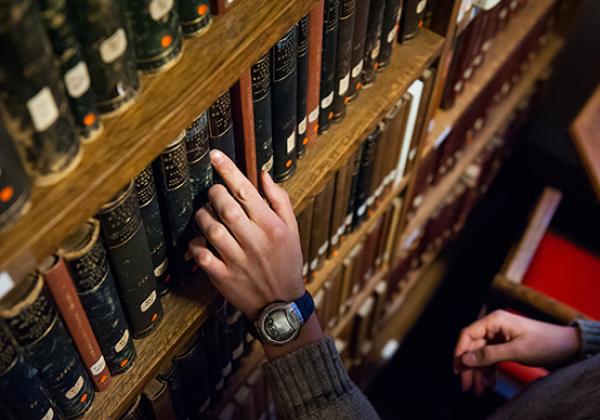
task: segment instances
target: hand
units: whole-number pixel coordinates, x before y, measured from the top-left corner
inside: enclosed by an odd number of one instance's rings
[[[208,193],[210,207],[201,208],[196,212],[195,219],[207,240],[213,245],[216,253],[208,249],[204,238],[196,238],[190,242],[189,249],[198,265],[206,272],[214,285],[229,302],[244,313],[251,320],[257,319],[261,310],[274,301],[291,301],[303,296],[305,289],[302,277],[302,259],[297,222],[287,193],[275,184],[267,172],[261,173],[262,187],[268,203],[264,201],[255,188],[226,155],[214,149],[211,154],[212,165],[222,178],[227,187],[218,184],[211,187]],[[294,341],[295,345],[286,347],[285,353],[308,342],[320,339],[323,335],[314,315],[303,328],[299,338]],[[281,351],[270,348],[266,355],[282,355]]]
[[[513,361],[530,366],[551,367],[563,365],[576,358],[579,352],[581,344],[577,328],[554,325],[534,320],[501,310],[497,310],[470,325],[461,331],[454,353],[454,371],[461,374],[462,387],[465,392],[474,386],[476,394],[481,395],[487,387],[493,387],[495,383],[495,364],[502,361]]]

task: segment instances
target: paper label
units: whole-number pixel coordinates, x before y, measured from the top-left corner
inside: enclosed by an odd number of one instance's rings
[[[126,329],[123,334],[121,338],[119,340],[115,345],[115,351],[118,353],[122,351],[125,347],[129,340],[129,331]]]
[[[103,62],[108,63],[112,63],[118,58],[126,51],[127,45],[127,38],[125,30],[123,28],[119,28],[115,33],[101,43],[99,49],[101,58]]]
[[[381,358],[385,361],[391,360],[394,355],[399,347],[399,342],[394,339],[390,339],[384,346],[381,352]]]
[[[452,128],[450,126],[445,129],[435,141],[434,144],[434,148],[436,148],[437,149],[446,139],[450,133]]]
[[[81,390],[82,389],[84,384],[84,380],[82,376],[80,376],[77,380],[74,386],[69,389],[65,394],[65,397],[70,400],[77,396],[77,395]]]
[[[455,92],[459,92],[462,91],[463,85],[462,79],[454,85],[454,90]]]
[[[424,198],[422,194],[421,194],[417,196],[413,199],[413,206],[415,207],[419,207],[422,203]]]
[[[70,97],[79,98],[90,89],[90,78],[87,66],[84,61],[81,61],[66,72],[64,78],[65,86]]]
[[[394,25],[394,28],[388,33],[387,40],[388,43],[392,43],[395,39],[397,35],[398,27],[398,25]]]
[[[473,65],[476,67],[480,66],[481,65],[483,60],[483,56],[482,54],[478,54],[474,59],[473,61]]]
[[[298,125],[298,133],[301,135],[305,134],[305,133],[307,129],[307,118],[306,115]]]
[[[319,115],[319,108],[318,106],[312,111],[311,111],[308,117],[309,124],[317,120]]]
[[[376,190],[374,194],[376,198],[381,196],[383,192],[384,188],[383,184],[382,186],[381,184]]]
[[[464,71],[463,76],[466,79],[470,79],[473,73],[473,68],[471,67],[469,67]]]
[[[353,214],[351,213],[347,215],[344,222],[345,224],[345,226],[347,226],[351,225],[353,218]]]
[[[0,301],[14,286],[14,282],[11,276],[6,272],[0,272]]]
[[[332,92],[324,98],[321,102],[321,108],[325,108],[329,107],[332,103],[334,95],[334,94],[333,90]]]
[[[159,266],[154,269],[154,273],[155,277],[159,277],[163,275],[166,271],[168,266],[168,259],[165,259]]]
[[[487,52],[490,49],[493,42],[492,40],[488,40],[483,43],[482,48],[483,52]]]
[[[35,127],[36,131],[41,132],[47,129],[56,121],[59,116],[59,112],[51,90],[46,86],[40,90],[37,94],[27,101],[26,105]]]
[[[156,300],[157,294],[155,290],[151,292],[151,293],[142,303],[140,306],[140,310],[145,313],[152,305]]]
[[[294,130],[291,135],[288,137],[286,142],[287,146],[287,153],[289,154],[295,149],[296,141],[296,133]]]
[[[421,14],[424,10],[427,4],[427,0],[421,0],[417,5],[417,6],[416,10],[417,14]]]
[[[268,161],[263,164],[261,168],[262,171],[270,171],[273,166],[273,162],[274,160],[273,156],[271,156]]]
[[[149,5],[149,13],[153,20],[157,21],[161,19],[170,12],[174,5],[174,0],[152,0]]]
[[[331,237],[331,241],[330,242],[332,246],[333,246],[337,245],[339,241],[339,236],[340,236],[337,232]]]
[[[304,277],[308,275],[308,271],[309,265],[308,263],[304,263],[303,266],[302,272],[302,276]]]
[[[409,151],[408,158],[409,161],[413,161],[416,156],[417,152],[417,148],[414,148]]]
[[[352,78],[355,78],[359,76],[362,70],[364,62],[362,59],[358,64],[354,66],[351,72]]]
[[[371,59],[376,60],[379,55],[381,43],[379,37],[376,41],[376,45],[375,46],[371,52]]]
[[[362,204],[357,211],[357,214],[360,218],[366,211],[367,207],[367,203],[366,202]]]
[[[105,358],[102,355],[99,360],[90,367],[91,373],[95,376],[99,374],[103,371],[106,366]]]
[[[315,258],[311,261],[310,266],[310,270],[313,271],[317,268],[318,262],[318,258]]]
[[[224,378],[221,378],[217,384],[215,384],[215,389],[218,391],[222,389],[223,389],[224,385]]]
[[[235,360],[239,359],[242,356],[244,349],[243,341],[237,348],[232,351],[232,358]]]
[[[367,199],[366,204],[369,207],[373,205],[375,200],[375,197],[373,196],[371,196]]]
[[[508,10],[507,8],[503,8],[499,13],[499,18],[502,19],[506,19],[506,18],[508,14]]]
[[[222,369],[222,374],[225,378],[227,376],[231,373],[232,369],[232,365],[231,362],[227,362],[229,363],[224,367]]]
[[[324,255],[327,250],[327,249],[329,245],[329,240],[327,240],[319,247],[318,251],[318,255]]]
[[[339,85],[338,94],[341,96],[345,94],[348,89],[349,85],[350,77],[350,73],[347,73],[340,81]]]
[[[52,420],[54,417],[54,412],[52,408],[49,408],[47,412],[45,414],[41,419],[42,420]]]

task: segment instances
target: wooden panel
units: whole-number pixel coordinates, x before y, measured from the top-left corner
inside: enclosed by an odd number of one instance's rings
[[[103,134],[93,143],[84,147],[82,163],[58,185],[33,189],[33,207],[16,225],[0,236],[0,267],[10,270],[17,279],[35,267],[39,261],[54,251],[63,238],[96,212],[100,205],[106,202],[160,153],[162,149],[183,130],[224,91],[234,83],[243,69],[247,68],[263,54],[295,23],[309,11],[315,0],[300,1],[274,0],[266,2],[259,0],[243,0],[224,16],[216,18],[208,32],[201,37],[187,39],[184,44],[184,53],[179,63],[167,72],[159,75],[142,77],[142,90],[135,105],[121,115],[105,120]]]
[[[582,161],[586,169],[589,178],[599,200],[600,200],[600,84],[592,96],[578,115],[570,127],[570,131],[577,150]]]

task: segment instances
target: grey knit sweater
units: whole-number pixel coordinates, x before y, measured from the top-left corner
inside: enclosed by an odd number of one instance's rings
[[[379,418],[369,401],[349,378],[332,339],[327,337],[317,342],[301,348],[281,358],[265,364],[266,377],[274,396],[278,418],[283,419],[321,419],[325,420],[352,419],[366,420]],[[600,323],[591,321],[579,321],[575,324],[580,328],[582,340],[581,361],[559,370],[532,384],[518,396],[509,402],[492,416],[493,419],[589,419],[600,418]]]

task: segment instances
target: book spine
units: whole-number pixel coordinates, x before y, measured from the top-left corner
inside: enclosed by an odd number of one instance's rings
[[[167,253],[172,274],[179,285],[184,285],[193,280],[195,263],[188,252],[188,244],[194,235],[195,223],[193,219],[192,186],[190,182],[190,174],[184,132],[166,148],[153,163],[157,189],[165,233],[167,248]]]
[[[35,368],[44,387],[56,404],[61,413],[68,418],[80,417],[90,408],[95,396],[92,383],[87,375],[77,352],[48,292],[44,287],[41,275],[36,274],[24,280],[24,296],[14,307],[1,310],[0,315],[17,343],[24,351],[26,362]]]
[[[358,93],[361,88],[361,76],[364,65],[364,61],[365,43],[369,18],[370,0],[356,0],[355,7],[355,18],[354,22],[352,46],[351,61],[351,72],[350,83],[347,94],[349,102],[357,97]]]
[[[157,283],[160,296],[167,294],[169,290],[168,284],[170,280],[169,270],[165,239],[157,195],[152,167],[148,166],[134,179],[137,197],[152,259],[155,276]]]
[[[205,205],[208,201],[207,193],[213,182],[213,173],[210,158],[210,139],[208,127],[208,120],[207,113],[203,112],[193,123],[191,127],[186,131],[185,138],[185,142],[191,185],[193,209],[196,210]]]
[[[105,249],[100,238],[100,225],[97,220],[93,219],[83,225],[81,230],[84,234],[85,239],[75,247],[69,248],[61,247],[58,252],[63,258],[74,282],[78,295],[111,374],[119,374],[129,369],[136,357],[136,353],[123,308],[119,299]]]
[[[212,382],[213,392],[213,396],[218,396],[224,388],[225,380],[231,371],[231,355],[229,351],[229,345],[227,341],[225,318],[226,303],[224,300],[220,307],[216,311],[211,314],[203,326],[203,347],[205,348],[209,369],[209,375]]]
[[[46,393],[35,369],[25,361],[23,357],[16,348],[9,337],[0,326],[0,392],[2,398],[18,418],[25,419],[50,419],[59,414],[54,403]]]
[[[199,343],[194,343],[180,355],[176,355],[174,360],[180,373],[180,379],[183,392],[186,396],[185,401],[185,406],[186,418],[197,418],[205,414],[210,403],[210,392],[209,379],[206,374],[207,362],[203,349]]]
[[[367,213],[368,203],[369,196],[368,196],[374,164],[374,157],[381,134],[379,127],[377,127],[368,137],[362,147],[363,148],[360,165],[356,190],[356,200],[354,204],[354,208],[353,227],[355,228],[362,223]]]
[[[270,63],[270,55],[268,52],[258,60],[251,68],[254,124],[256,148],[257,172],[267,171],[273,177],[273,145],[271,117],[271,86]]]
[[[210,149],[219,149],[229,157],[232,161],[236,162],[235,147],[235,139],[233,127],[230,92],[226,91],[209,107],[208,114],[208,120]],[[218,178],[215,173],[215,178]]]
[[[308,61],[307,111],[308,121],[307,133],[309,144],[317,140],[320,99],[321,70],[323,38],[323,30],[324,8],[325,0],[319,0],[313,7],[309,14],[309,38]]]
[[[125,0],[127,17],[131,30],[131,36],[134,48],[137,66],[140,71],[151,73],[170,68],[180,56],[182,51],[182,32],[175,2],[171,1],[141,0],[143,1]]]
[[[144,407],[145,416],[153,420],[173,420],[176,418],[169,388],[166,382],[157,378],[152,378],[142,393],[142,403]],[[150,391],[149,388],[154,385],[159,389]]]
[[[341,0],[338,27],[338,33],[336,57],[336,61],[334,73],[334,97],[332,106],[333,120],[338,121],[344,117],[346,111],[347,95],[350,82],[352,48],[355,14],[355,0]]]
[[[211,9],[215,15],[222,15],[229,11],[231,7],[235,4],[235,0],[212,0],[212,7]]]
[[[77,7],[72,8],[74,13],[78,38],[82,45],[82,49],[89,71],[93,90],[95,94],[98,108],[101,113],[113,113],[117,111],[126,109],[133,101],[139,91],[139,80],[137,74],[133,48],[128,37],[128,29],[124,11],[124,2],[97,0],[82,0],[77,2]]]
[[[249,68],[241,72],[237,82],[231,87],[230,91],[232,107],[235,144],[235,153],[238,164],[238,166],[255,188],[258,188],[258,173],[256,169],[256,143],[254,121],[254,111],[252,95],[252,84],[251,69]]]
[[[322,133],[328,130],[330,126],[330,121],[333,117],[332,106],[334,97],[335,83],[335,68],[337,47],[338,35],[338,26],[340,10],[340,0],[325,0],[323,27],[322,60],[320,87],[320,106],[319,115],[318,132]]]
[[[61,75],[65,87],[70,108],[76,123],[82,141],[91,141],[100,132],[101,124],[98,115],[95,96],[91,87],[90,75],[82,54],[81,46],[75,36],[74,31],[72,17],[68,12],[66,1],[40,1],[41,17],[52,44],[53,51],[59,62]]]
[[[375,80],[377,60],[381,49],[381,37],[383,22],[385,4],[385,0],[371,0],[369,14],[365,43],[364,58],[364,63],[361,75],[361,80],[362,86],[367,87],[371,85]]]
[[[295,24],[271,49],[271,102],[272,126],[274,161],[274,178],[275,182],[281,182],[289,178],[296,168],[296,135],[297,123],[296,119],[297,105],[297,62],[298,28]]]
[[[328,181],[323,190],[315,199],[312,222],[312,226],[310,250],[310,255],[311,261],[309,269],[313,272],[321,268],[326,258],[329,248],[330,242],[329,234],[333,201],[333,197],[335,186],[335,177],[331,177]]]
[[[240,367],[240,362],[244,354],[246,330],[244,320],[241,312],[231,305],[229,303],[228,308],[226,322],[227,335],[233,366],[233,372],[237,371]]]
[[[79,162],[81,156],[79,140],[60,77],[58,69],[55,64],[49,40],[41,24],[36,6],[29,0],[4,7],[0,22],[0,43],[3,47],[3,52],[0,57],[0,68],[3,74],[0,84],[0,100],[5,110],[5,124],[26,168],[37,184],[48,185],[57,182]]]
[[[435,71],[432,67],[431,69],[426,69],[420,79],[423,83],[423,88],[422,97],[418,108],[417,119],[415,123],[415,130],[409,149],[405,171],[405,174],[409,174],[416,162],[416,158],[419,142],[423,137],[427,129],[428,121],[426,121],[427,113],[433,89],[435,77]]]
[[[351,192],[352,174],[355,153],[351,156],[347,162],[336,174],[334,200],[331,220],[330,233],[330,256],[335,255],[336,250],[338,250],[341,244],[341,240],[346,232],[346,225],[345,221]]]
[[[118,289],[134,338],[141,338],[151,333],[156,327],[163,313],[157,290],[157,286],[153,271],[153,265],[138,203],[133,190],[134,186],[133,182],[101,208],[97,216],[101,223],[102,236],[107,247],[110,264],[117,281]]]
[[[402,43],[414,38],[417,36],[422,25],[422,21],[427,4],[427,0],[405,0],[405,1],[401,18],[399,40]]]
[[[175,414],[176,419],[187,419],[186,404],[186,391],[183,387],[182,378],[182,374],[177,363],[173,359],[171,362],[167,370],[160,373],[157,377],[160,381],[164,381],[168,387],[173,410]]]
[[[399,21],[402,8],[403,0],[385,0],[383,24],[382,25],[382,31],[380,37],[380,51],[377,60],[377,70],[381,70],[389,65],[394,44],[396,43],[399,26]]]
[[[212,17],[208,0],[177,0],[177,9],[182,29],[183,35],[187,37],[190,36],[197,36],[203,34],[210,26],[212,22]]]
[[[309,31],[309,16],[305,15],[298,23],[298,39],[297,62],[297,153],[298,158],[302,157],[305,152],[305,148],[308,143],[307,130],[308,123],[307,110],[308,69]]]
[[[357,199],[358,183],[359,179],[361,162],[364,147],[364,143],[355,155],[354,160],[352,164],[352,176],[350,198],[349,196],[347,214],[345,220],[346,232],[352,232],[354,225],[355,211],[355,207]]]
[[[84,310],[70,275],[62,258],[50,257],[52,261],[48,267],[44,267],[41,271],[47,286],[78,351],[91,379],[97,391],[104,391],[108,388],[112,379],[105,360]]]
[[[0,175],[0,216],[0,232],[13,224],[29,209],[31,201],[31,189],[30,180],[18,157],[17,153],[8,135],[2,122],[0,122]]]
[[[314,199],[311,199],[310,203],[305,207],[297,218],[301,248],[303,259],[303,266],[302,273],[304,281],[308,282],[309,267],[310,261],[310,250],[311,230],[313,211]]]

